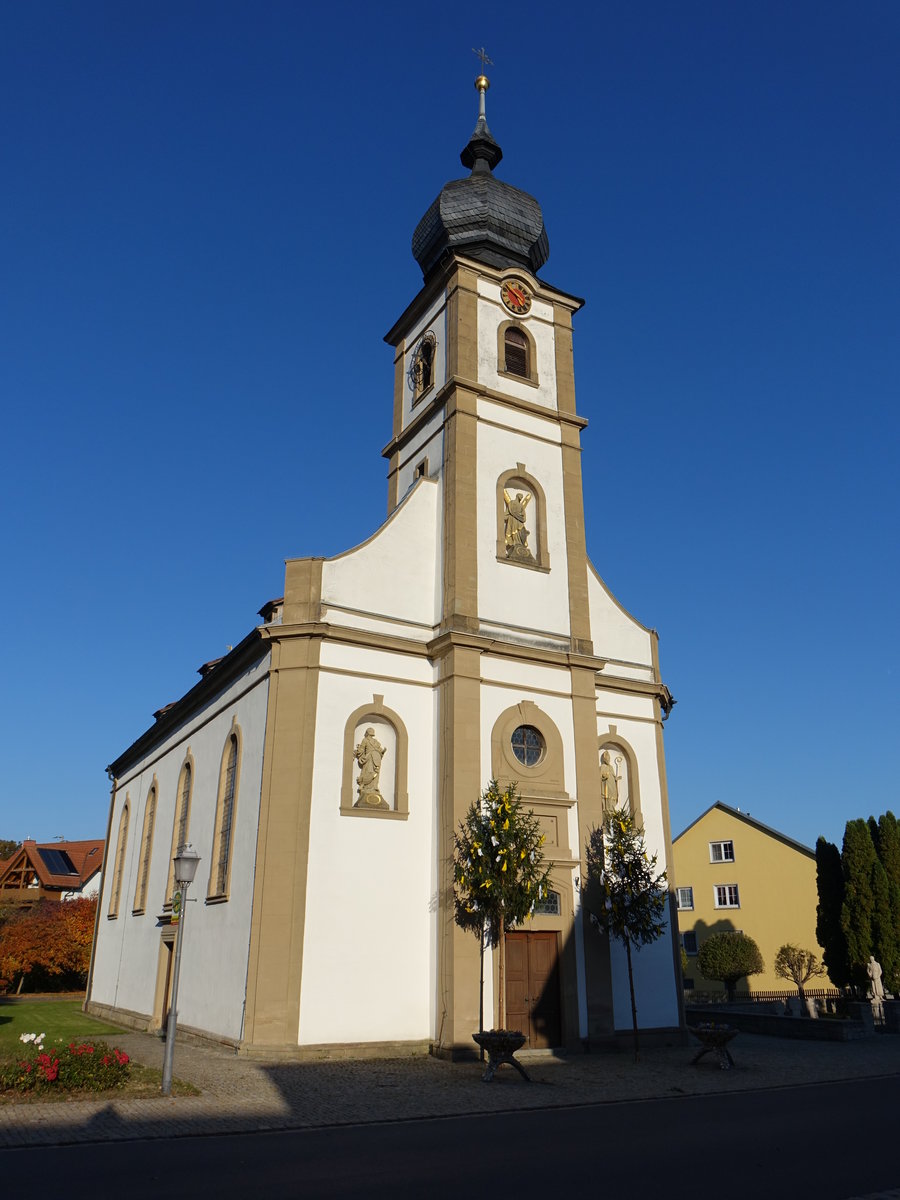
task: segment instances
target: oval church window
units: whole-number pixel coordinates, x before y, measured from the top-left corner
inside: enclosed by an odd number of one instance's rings
[[[537,765],[543,756],[545,745],[543,737],[535,727],[528,725],[523,725],[516,728],[512,735],[511,744],[514,753],[519,762],[528,767]]]

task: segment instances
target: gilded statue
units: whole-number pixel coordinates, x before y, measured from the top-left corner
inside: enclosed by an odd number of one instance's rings
[[[354,757],[360,769],[357,779],[357,786],[359,795],[358,804],[376,808],[389,808],[379,790],[380,772],[383,756],[387,751],[375,737],[374,727],[368,727],[361,742],[354,748]]]
[[[504,525],[504,533],[507,558],[534,562],[534,557],[527,543],[530,531],[525,526],[527,507],[532,498],[532,493],[517,491],[514,498],[509,491],[504,489],[505,512]]]
[[[612,809],[618,807],[619,797],[618,783],[621,777],[616,772],[622,760],[618,755],[614,767],[608,750],[603,750],[601,754],[600,767],[601,797],[604,808]]]

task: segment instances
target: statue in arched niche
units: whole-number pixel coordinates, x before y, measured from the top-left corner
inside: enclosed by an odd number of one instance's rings
[[[387,804],[379,790],[380,772],[383,757],[387,749],[376,739],[374,728],[370,726],[365,731],[363,739],[354,749],[354,757],[360,768],[357,783],[359,797],[358,804],[370,807],[387,808]]]
[[[504,519],[504,532],[507,557],[532,562],[534,557],[527,543],[530,532],[525,525],[527,507],[532,498],[532,493],[523,490],[517,491],[514,496],[509,490],[504,489],[505,514]]]
[[[621,755],[616,757],[615,766],[612,762],[609,749],[604,749],[601,754],[600,763],[600,779],[601,799],[604,808],[614,809],[619,805],[619,783],[622,778],[618,771],[622,761]]]

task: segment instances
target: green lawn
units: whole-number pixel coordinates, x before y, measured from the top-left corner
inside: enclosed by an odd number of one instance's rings
[[[60,1038],[67,1042],[74,1039],[88,1039],[92,1037],[103,1037],[109,1040],[110,1036],[126,1032],[121,1027],[113,1026],[81,1012],[81,1000],[32,1001],[17,1000],[11,1003],[0,1003],[0,1056],[7,1057],[19,1047],[19,1038],[22,1033],[45,1033],[47,1045]]]
[[[44,1033],[47,1049],[59,1038],[65,1042],[101,1038],[115,1046],[117,1036],[129,1031],[82,1013],[80,1000],[17,1001],[0,1003],[0,1059],[12,1059],[21,1048],[19,1038],[22,1033]],[[112,1092],[87,1092],[71,1093],[50,1091],[35,1095],[8,1093],[0,1094],[0,1105],[59,1101],[157,1097],[160,1093],[161,1071],[132,1062],[130,1077],[124,1087]],[[173,1094],[177,1096],[196,1096],[201,1092],[189,1082],[173,1079]]]

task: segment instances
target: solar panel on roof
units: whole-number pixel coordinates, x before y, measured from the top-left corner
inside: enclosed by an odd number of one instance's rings
[[[39,848],[38,853],[50,873],[57,875],[77,875],[78,873],[68,855],[63,851],[53,848]]]

